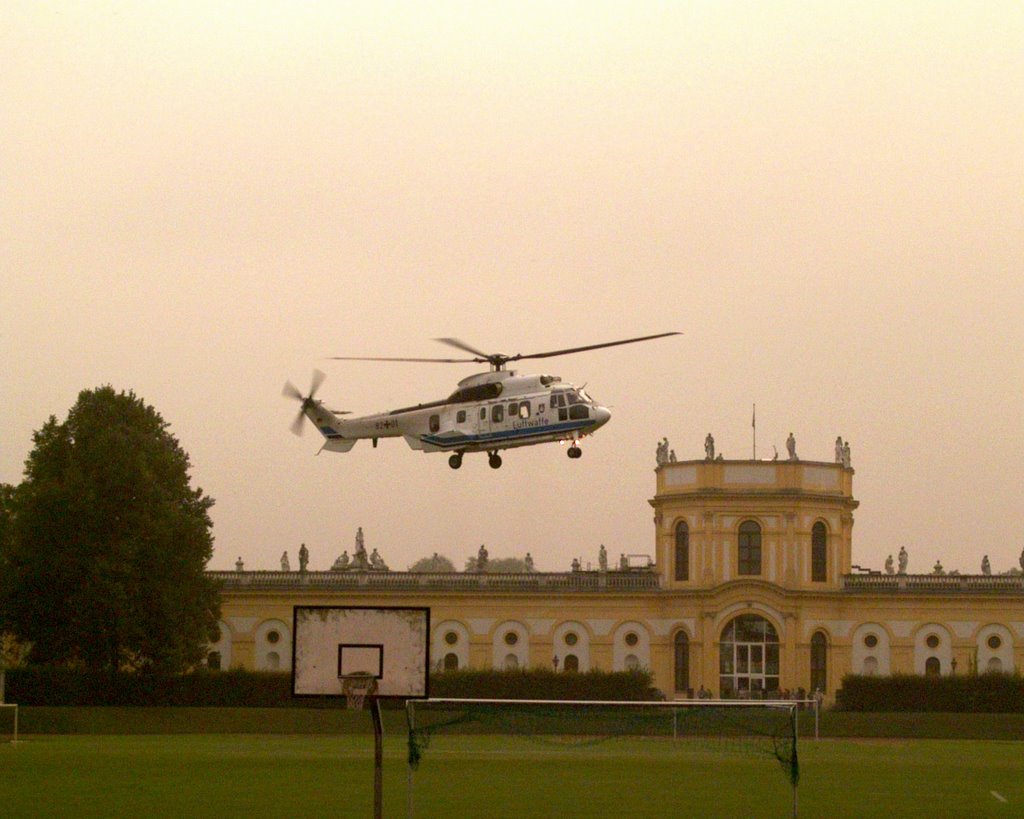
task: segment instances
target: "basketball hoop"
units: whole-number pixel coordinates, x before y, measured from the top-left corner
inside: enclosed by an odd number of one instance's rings
[[[356,673],[354,674],[339,675],[342,685],[342,691],[346,701],[346,708],[352,710],[359,710],[363,709],[366,698],[376,693],[377,687],[377,681],[375,675],[368,673]]]

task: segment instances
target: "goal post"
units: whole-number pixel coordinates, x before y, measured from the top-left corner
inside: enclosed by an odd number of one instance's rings
[[[797,703],[792,701],[702,700],[670,701],[580,701],[435,698],[406,701],[408,733],[408,816],[413,817],[414,773],[427,754],[434,736],[484,734],[569,749],[586,747],[617,740],[631,740],[627,753],[636,755],[698,751],[725,754],[758,755],[778,761],[791,788],[793,817],[797,815],[797,790],[800,776],[797,746]]]

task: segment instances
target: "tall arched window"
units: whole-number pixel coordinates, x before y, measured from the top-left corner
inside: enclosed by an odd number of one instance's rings
[[[738,575],[760,575],[762,558],[761,553],[761,527],[755,521],[745,521],[739,526],[738,539]]]
[[[675,692],[681,692],[689,691],[689,645],[688,636],[685,632],[679,631],[674,638],[674,666]]]
[[[563,670],[566,672],[579,672],[579,658],[574,654],[568,654],[565,658],[563,666]]]
[[[443,663],[443,669],[446,671],[450,671],[457,670],[459,664],[458,657],[454,652],[450,652],[445,655]]]
[[[812,527],[811,550],[811,573],[813,582],[825,582],[827,578],[827,531],[824,523],[819,521]]]
[[[685,521],[680,521],[675,528],[675,580],[680,581],[685,581],[689,579],[689,537],[688,526]]]
[[[818,690],[827,692],[827,637],[822,631],[816,631],[811,638],[810,677],[810,687],[812,692]]]
[[[927,659],[925,663],[925,674],[928,676],[939,676],[941,672],[941,667],[940,660],[936,657],[932,656]]]

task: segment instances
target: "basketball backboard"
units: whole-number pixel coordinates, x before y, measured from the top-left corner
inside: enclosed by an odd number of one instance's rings
[[[309,606],[295,606],[293,617],[293,695],[298,696],[344,696],[342,681],[344,677],[355,674],[371,674],[377,681],[376,697],[385,698],[427,698],[428,692],[430,609],[422,607]]]

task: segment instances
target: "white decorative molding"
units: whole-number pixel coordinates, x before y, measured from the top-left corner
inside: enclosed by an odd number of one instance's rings
[[[803,472],[803,482],[805,486],[830,490],[840,490],[840,469],[834,467],[814,466],[805,466]]]
[[[695,484],[697,479],[696,465],[671,465],[662,467],[664,483],[666,487],[680,486],[690,484]]]
[[[660,618],[646,620],[654,634],[658,636],[668,636],[675,630],[681,627],[687,632],[691,639],[695,639],[696,635],[696,618]]]
[[[895,636],[901,638],[909,637],[917,626],[920,621],[899,620],[893,620],[891,621],[886,621],[888,627]]]
[[[470,618],[465,621],[474,634],[479,635],[487,635],[497,621],[495,618]]]
[[[820,628],[826,629],[833,637],[841,638],[845,638],[855,626],[858,621],[848,620],[810,620],[804,622],[804,631],[803,640],[808,642],[814,631]]]
[[[966,639],[972,637],[980,623],[976,621],[948,621],[948,625],[959,639]]]
[[[232,633],[236,635],[241,634],[248,634],[252,632],[258,623],[262,622],[262,618],[254,617],[229,617],[225,620],[231,627]]]
[[[616,621],[612,619],[586,619],[586,624],[595,635],[600,636],[604,636],[609,634]]]
[[[728,464],[724,466],[723,477],[723,484],[749,484],[765,486],[774,485],[776,481],[776,467],[771,464]]]
[[[531,634],[537,635],[549,633],[556,621],[553,619],[525,619],[525,623],[530,630]]]

